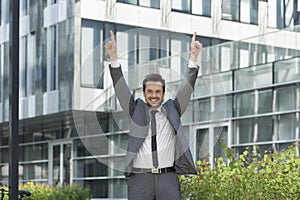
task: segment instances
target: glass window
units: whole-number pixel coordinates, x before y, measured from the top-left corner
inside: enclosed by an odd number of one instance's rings
[[[217,57],[218,63],[218,67],[220,70],[221,71],[229,71],[231,67],[231,59],[228,59],[233,57],[232,55],[233,51],[231,50],[234,49],[230,46],[234,43],[230,43],[228,44],[222,45],[219,50],[220,52],[218,59]]]
[[[57,88],[58,83],[57,70],[57,29],[56,25],[49,27],[47,34],[47,58],[47,91],[49,91],[56,90]]]
[[[226,95],[228,96],[222,96],[213,98],[213,107],[212,118],[213,120],[229,118],[232,117],[232,96]]]
[[[268,26],[274,28],[282,28],[284,27],[283,23],[284,19],[284,1],[280,0],[275,0],[271,1],[268,1]]]
[[[97,22],[89,20],[82,20],[82,33],[81,56],[81,85],[85,87],[103,88],[103,67],[102,62],[103,48],[100,44],[103,40],[103,27],[102,23]]]
[[[135,27],[121,25],[117,25],[116,30],[116,37],[117,41],[122,41],[122,43],[117,43],[117,45],[119,60],[122,64],[122,68],[126,71],[133,68],[138,62],[138,41],[137,43],[138,37],[138,29],[135,29]],[[111,27],[111,24],[106,24],[106,30],[109,30],[108,27],[111,29],[115,27]],[[107,31],[106,32],[105,31],[106,37],[110,37],[108,32]]]
[[[294,58],[292,59],[284,60],[276,62],[275,61],[274,68],[274,79],[275,83],[281,83],[291,81],[300,80],[300,59],[298,58]]]
[[[208,128],[204,128],[202,129],[198,129],[196,133],[196,160],[208,158],[210,150],[209,147],[209,130]]]
[[[250,56],[249,45],[247,42],[240,42],[238,43],[239,47],[238,58],[237,66],[233,67],[236,68],[241,68],[248,67],[250,64],[250,59],[249,61]]]
[[[236,117],[241,116],[266,113],[271,112],[272,112],[272,90],[263,90],[261,91],[257,91],[245,93],[236,94],[234,97],[234,107],[235,115]]]
[[[113,135],[109,136],[109,140],[111,145],[111,152],[113,152],[113,154],[117,154],[126,153],[127,149],[128,134],[116,134],[118,135]]]
[[[112,118],[110,122],[111,126],[109,126],[109,128],[108,132],[113,132],[124,131],[129,130],[129,121],[128,116],[124,113],[126,112],[118,112],[116,113],[112,113]]]
[[[195,122],[202,121],[206,121],[211,120],[211,99],[209,98],[205,98],[200,100],[194,101],[194,118]]]
[[[195,88],[193,93],[193,97],[203,97],[218,94],[223,94],[227,92],[232,91],[232,72],[223,72],[225,73],[220,73],[206,76],[202,76],[198,77],[196,82],[195,84]]]
[[[219,158],[223,158],[224,161],[227,162],[227,158],[225,153],[225,149],[223,147],[225,144],[225,147],[228,147],[228,127],[215,127],[213,128],[214,134],[214,140],[213,145],[214,143],[213,151],[213,155],[214,159]]]
[[[183,124],[184,123],[191,123],[193,119],[193,114],[194,112],[193,107],[193,103],[190,101],[187,108],[186,109],[181,118]]]
[[[75,166],[74,174],[74,178],[91,177],[108,176],[108,167],[102,163],[97,159],[85,159],[83,160],[74,160],[74,168]]]
[[[190,0],[172,0],[172,9],[184,12],[190,12]]]
[[[113,179],[109,181],[112,183],[110,184],[114,187],[112,188],[113,190],[113,196],[110,198],[123,198],[127,197],[127,187],[126,180],[124,179]]]
[[[1,148],[0,151],[0,155],[1,155],[0,159],[0,163],[5,163],[9,162],[9,157],[8,148]]]
[[[262,65],[256,66],[249,68],[245,68],[237,70],[234,73],[234,86],[235,90],[249,89],[254,88],[260,87],[273,84],[272,83],[272,64],[265,64],[267,65]]]
[[[235,94],[234,97],[234,112],[235,116],[239,116],[252,115],[255,113],[255,107],[254,109],[255,100],[255,96],[254,92],[248,92],[250,93],[245,93]]]
[[[274,126],[275,131],[277,134],[278,140],[295,140],[299,139],[299,134],[297,134],[297,130],[300,128],[299,121],[299,117],[297,120],[297,114],[288,114],[284,115],[281,115],[277,116],[275,121]]]
[[[96,137],[90,137],[74,140],[74,145],[75,153],[74,157],[82,157],[100,155],[104,155],[108,154],[108,141],[106,137],[107,136],[98,136]]]
[[[255,44],[251,44],[252,42],[250,41],[254,38],[250,38],[248,42],[248,39],[243,42],[238,42],[237,45],[239,45],[235,48],[238,49],[238,56],[236,56],[237,61],[235,68],[244,68],[250,66],[272,62],[278,59],[280,59],[280,56],[286,55],[286,51],[280,48],[277,48],[273,46],[261,45]],[[278,58],[274,57],[278,55]]]
[[[293,27],[295,25],[295,21],[294,17],[298,16],[296,15],[298,11],[297,10],[297,4],[296,2],[298,1],[285,0],[285,7],[284,11],[285,9],[284,16],[285,14],[284,18],[285,22],[284,20],[285,27]]]
[[[47,179],[48,177],[48,163],[29,163],[27,164],[23,164],[21,165],[23,173],[23,180],[26,181],[35,180],[35,181],[39,179]]]
[[[48,159],[48,144],[33,144],[35,145],[24,146],[20,146],[20,153],[19,160],[22,161],[32,161]]]
[[[239,21],[240,17],[239,16],[240,12],[239,14],[239,0],[222,0],[222,19],[232,20],[233,21]]]
[[[241,0],[240,5],[240,21],[243,22],[247,23],[256,24],[258,23],[258,1],[252,0]]]
[[[161,64],[167,68],[170,68],[170,54],[171,56],[170,47],[170,37],[169,33],[164,32],[160,32],[159,52],[160,50],[159,55]]]
[[[0,103],[2,102],[3,94],[3,78],[4,80],[3,73],[3,62],[2,49],[2,45],[0,45]],[[1,113],[0,115],[2,115]]]
[[[201,15],[204,16],[211,16],[211,0],[193,0],[192,3],[192,13],[195,14]]]
[[[295,86],[288,86],[286,87],[280,87],[275,89],[276,95],[276,111],[283,111],[294,110],[296,109],[297,101],[297,89],[295,89],[299,87]],[[299,98],[298,96],[298,100],[299,101]],[[300,103],[298,102],[298,104]]]
[[[273,135],[273,126],[272,117],[261,117],[259,118],[243,119],[235,121],[234,132],[234,144],[253,143],[257,142],[261,142],[272,141]]]
[[[139,48],[138,56],[139,54],[139,63],[145,63],[149,61],[154,60],[158,58],[159,50],[158,52],[159,46],[159,32],[157,31],[147,30],[141,29],[139,32],[138,42]]]
[[[190,37],[185,36],[183,35],[172,33],[170,37],[171,37],[171,67],[174,72],[178,73],[177,76],[177,78],[179,78],[178,75],[183,74],[186,70],[186,65],[188,61],[188,55],[185,53],[190,51]],[[175,75],[173,79],[172,77],[172,81],[176,80],[176,79]]]
[[[2,4],[2,0],[0,3],[0,26],[1,26],[3,22],[2,23],[3,16],[2,15],[3,13],[2,8],[3,10]]]
[[[140,6],[144,6],[154,8],[160,8],[160,0],[139,0],[139,4]]]
[[[36,63],[37,63],[36,50],[36,34],[34,33],[32,34],[30,34],[28,38],[29,43],[28,44],[28,59],[27,82],[27,91],[28,95],[30,95],[34,94],[35,82],[35,78],[34,74],[38,74],[34,71],[37,70]]]
[[[28,42],[26,35],[25,37],[22,37],[20,41],[20,61],[19,82],[19,96],[22,97],[26,97],[27,95],[27,73],[28,55],[28,46],[27,48]]]
[[[270,89],[271,90],[267,90],[259,91],[258,94],[258,105],[256,105],[255,109],[256,109],[255,113],[259,114],[268,113],[272,112],[272,98],[273,100],[272,90]]]
[[[125,3],[137,5],[137,1],[139,0],[117,0],[117,2]]]
[[[89,188],[91,192],[92,195],[93,193],[93,198],[105,198],[105,199],[109,198],[116,199],[121,198],[123,199],[127,197],[127,187],[126,180],[122,178],[123,179],[113,179],[93,180],[75,180],[76,183],[80,185],[84,188]]]
[[[79,184],[84,188],[89,188],[91,192],[92,195],[93,193],[93,198],[108,198],[109,192],[109,180],[106,179],[102,180],[84,180],[82,185],[80,180],[75,182]]]
[[[20,6],[21,10],[21,17],[24,16],[28,15],[28,0],[20,0],[21,8]]]

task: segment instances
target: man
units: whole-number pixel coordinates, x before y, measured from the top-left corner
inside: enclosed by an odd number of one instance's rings
[[[177,174],[195,174],[196,170],[194,164],[189,148],[182,129],[180,118],[188,105],[194,86],[198,72],[197,60],[203,44],[196,40],[196,33],[192,36],[190,58],[185,77],[174,99],[170,99],[164,102],[165,88],[165,80],[158,74],[150,74],[146,76],[143,82],[143,92],[145,101],[139,98],[135,100],[126,83],[122,73],[121,67],[118,61],[117,49],[114,34],[110,31],[111,40],[106,43],[105,47],[111,62],[110,67],[110,71],[115,91],[123,110],[128,114],[130,123],[130,132],[128,142],[128,148],[125,160],[125,176],[128,177],[128,200],[177,200],[181,199],[180,186]]]

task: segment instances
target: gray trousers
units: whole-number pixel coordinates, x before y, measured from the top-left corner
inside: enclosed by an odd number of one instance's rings
[[[128,200],[181,200],[180,185],[177,174],[174,172],[170,172],[166,173],[157,174],[145,173],[133,173],[128,179]]]

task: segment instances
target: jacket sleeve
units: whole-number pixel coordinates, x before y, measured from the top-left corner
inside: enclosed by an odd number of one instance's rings
[[[115,68],[114,68],[110,66],[109,68],[113,83],[116,95],[120,103],[123,110],[124,111],[128,114],[130,115],[132,112],[134,108],[134,104],[135,104],[134,98],[126,82],[122,72],[121,67]]]
[[[199,68],[193,68],[187,67],[187,69],[183,80],[175,97],[174,102],[176,109],[180,116],[183,114],[187,107],[191,97],[192,91],[193,93],[195,83],[196,81]]]

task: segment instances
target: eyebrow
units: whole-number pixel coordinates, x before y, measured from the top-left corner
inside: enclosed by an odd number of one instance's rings
[[[153,91],[162,91],[164,90],[162,89],[157,89],[155,90]],[[146,91],[152,91],[154,90],[150,89],[148,89],[150,88],[146,89]]]

